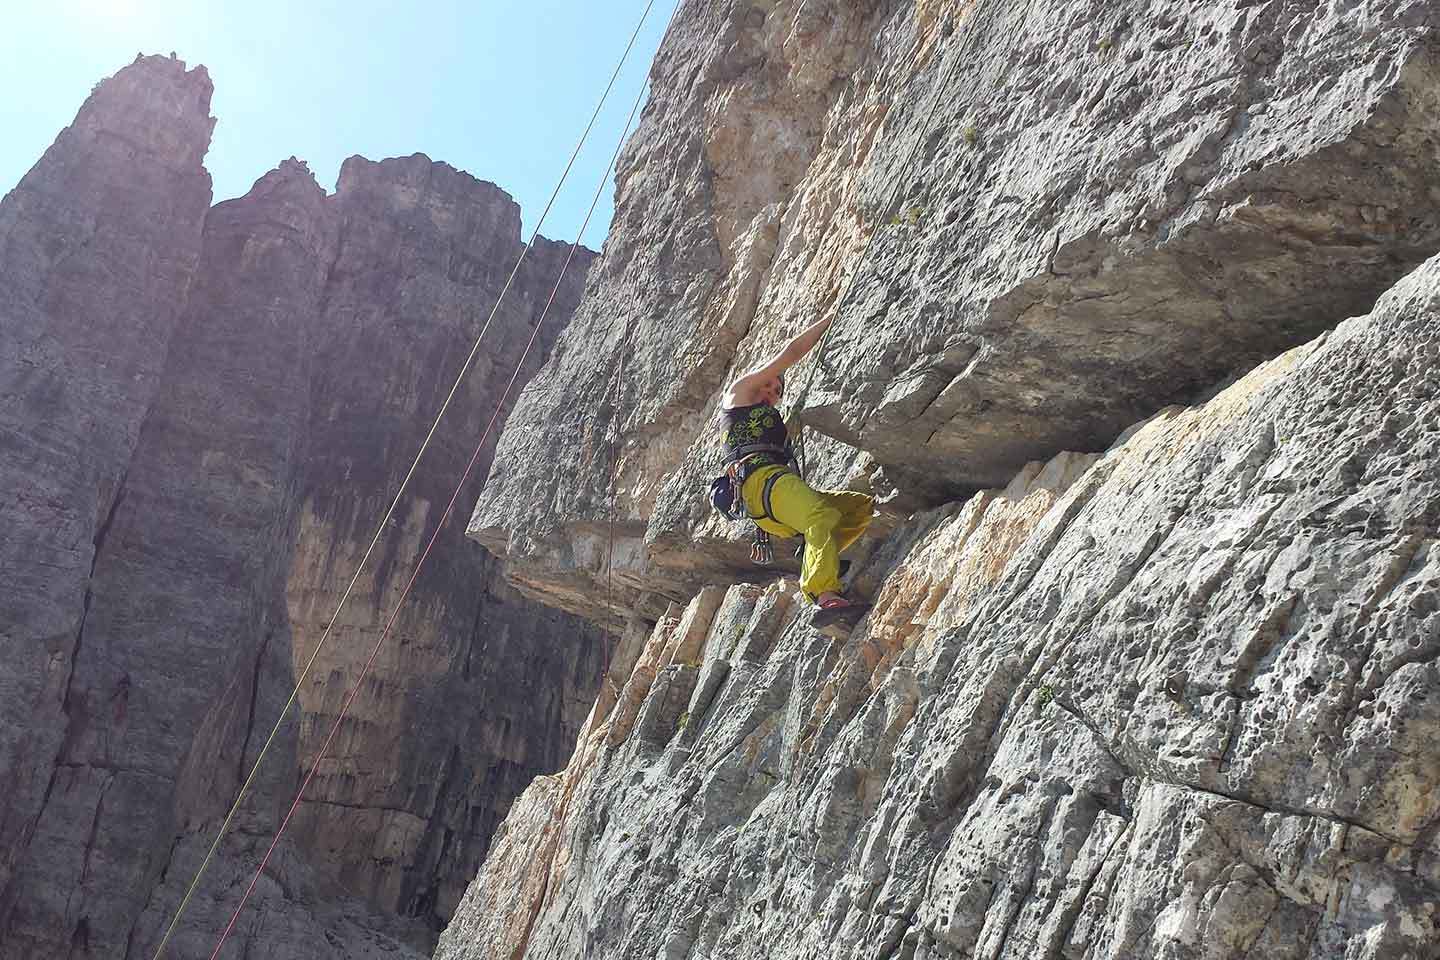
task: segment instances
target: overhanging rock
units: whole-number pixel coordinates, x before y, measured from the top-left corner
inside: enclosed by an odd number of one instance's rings
[[[1326,4],[1105,4],[1053,2],[1038,5],[976,4],[929,72],[961,62],[932,117],[919,95],[897,99],[859,189],[861,210],[900,175],[903,199],[883,223],[871,258],[859,267],[805,411],[807,421],[872,453],[879,461],[939,473],[958,486],[1002,483],[1025,461],[1064,448],[1101,449],[1128,424],[1370,307],[1381,290],[1440,247],[1440,80],[1434,46],[1435,3],[1381,3],[1343,12]],[[899,164],[923,130],[932,131],[911,168]],[[929,92],[933,76],[921,76],[913,89]]]
[[[1101,450],[1129,423],[1197,394],[1355,313],[1440,245],[1436,3],[1392,0],[1341,10],[1327,4],[1100,3],[1096,0],[898,5],[782,1],[763,8],[713,0],[683,7],[652,69],[652,104],[621,162],[615,223],[576,319],[518,405],[471,523],[471,535],[508,556],[521,587],[594,617],[638,609],[649,618],[720,573],[744,569],[736,535],[715,524],[701,494],[716,466],[711,424],[723,385],[821,313],[838,317],[804,401],[805,420],[843,443],[831,480],[879,489],[882,472],[902,502],[932,503],[1007,480],[1024,463],[1064,449]],[[609,563],[612,462],[618,559]],[[798,370],[792,394],[811,376]]]

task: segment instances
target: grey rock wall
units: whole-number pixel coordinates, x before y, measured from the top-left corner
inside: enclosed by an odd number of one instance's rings
[[[28,852],[29,877],[19,878],[17,918],[33,913],[37,890],[55,886],[55,909],[36,917],[37,943],[11,940],[19,955],[52,954],[79,938],[84,951],[119,956],[152,954],[179,898],[163,896],[166,884],[187,887],[200,858],[175,856],[180,843],[204,851],[286,702],[293,680],[288,659],[292,638],[283,602],[283,585],[296,523],[297,481],[306,458],[313,323],[337,237],[324,193],[304,166],[292,160],[261,179],[244,198],[217,205],[207,216],[199,271],[121,492],[120,505],[91,579],[92,604],[69,712],[73,741],[57,760],[62,801]],[[169,947],[177,957],[210,953],[238,899],[234,883],[254,869],[298,786],[293,712],[216,862],[195,895],[215,915],[187,914]],[[275,875],[295,893],[263,896],[241,943],[281,917],[302,930],[309,928],[308,907],[315,902],[288,847]],[[68,873],[56,870],[67,859],[76,865]],[[89,838],[74,827],[89,822]]]
[[[1023,463],[1065,449],[1100,451],[1134,420],[1197,394],[1355,313],[1440,245],[1437,145],[1436,5],[1430,0],[1339,3],[1082,2],[752,3],[694,0],[683,3],[652,71],[653,100],[623,160],[615,225],[576,320],[522,400],[471,522],[472,536],[510,558],[515,582],[532,594],[597,617],[636,609],[652,620],[706,583],[744,570],[744,549],[707,515],[702,492],[715,464],[709,424],[724,384],[819,314],[837,317],[822,358],[791,376],[792,395],[814,376],[801,411],[807,423],[843,443],[825,455],[825,480],[875,491],[899,514],[1006,482]],[[621,548],[612,571],[598,554],[595,529],[606,514],[614,432]]]
[[[855,580],[876,605],[849,640],[837,643],[808,630],[793,585],[710,587],[628,636],[565,773],[537,780],[517,803],[436,955],[437,960],[500,958],[1091,958],[1420,960],[1440,953],[1440,556],[1440,258],[1433,258],[1388,291],[1371,311],[1261,365],[1201,406],[1168,408],[1129,429],[1102,455],[1067,453],[1024,467],[1008,486],[914,515],[882,544]]]
[[[188,70],[181,61],[144,57],[98,86],[51,148],[0,203],[0,529],[0,652],[0,764],[6,788],[0,792],[0,889],[8,902],[17,886],[15,871],[55,793],[58,756],[66,749],[78,651],[92,598],[88,587],[99,549],[113,525],[117,496],[140,435],[142,420],[158,390],[168,341],[179,317],[199,259],[201,229],[210,200],[210,180],[202,165],[213,123],[209,113],[211,84],[203,68]]]
[[[568,610],[622,623],[631,608],[656,618],[667,601],[688,596],[706,573],[726,568],[683,550],[673,571],[649,560],[660,496],[705,425],[714,394],[752,322],[779,238],[784,204],[820,149],[824,117],[844,79],[862,58],[876,21],[873,4],[812,4],[802,17],[789,2],[770,12],[747,3],[682,2],[652,68],[650,97],[636,132],[621,155],[616,186],[616,217],[575,319],[558,341],[554,359],[527,385],[469,527],[472,536],[508,560],[511,578],[525,592]],[[608,578],[611,463],[615,463],[618,547],[612,576]],[[790,31],[792,15],[805,21]]]
[[[493,558],[464,538],[465,506],[460,506],[434,550],[295,821],[296,839],[354,893],[388,911],[421,918],[435,931],[445,924],[483,857],[491,832],[532,776],[562,767],[598,684],[604,650],[600,631],[514,596]],[[341,242],[317,320],[308,454],[297,546],[286,584],[297,674],[309,659],[343,593],[521,252],[520,207],[496,186],[419,155],[373,163],[357,157],[346,162],[331,204]],[[400,512],[302,688],[301,756],[315,754],[407,584],[419,556],[491,417],[565,261],[569,245],[540,239],[486,333],[481,353],[437,432]],[[580,250],[521,373],[531,376],[575,306],[593,253]],[[512,395],[458,502],[467,506],[479,493]]]
[[[521,249],[519,207],[497,187],[424,157],[347,162],[333,198],[293,159],[259,180],[247,196],[211,208],[202,160],[211,130],[208,77],[173,59],[143,58],[98,86],[74,123],[0,207],[0,482],[0,712],[0,957],[151,956],[373,533]],[[381,660],[221,956],[409,958],[429,949],[484,854],[493,828],[530,776],[562,766],[598,683],[605,642],[600,632],[513,595],[493,559],[463,537],[461,516],[437,547]],[[480,356],[369,570],[187,909],[166,956],[209,956],[400,592],[537,321],[569,246],[541,240],[488,333]],[[534,372],[576,302],[592,253],[579,251],[523,374]],[[490,461],[487,447],[464,496],[473,502]]]
[[[1440,101],[1435,4],[1402,0],[1351,7],[1327,3],[976,4],[937,52],[933,72],[962,63],[930,118],[919,96],[900,98],[873,156],[875,178],[860,187],[874,196],[928,122],[933,132],[906,179],[899,224],[885,231],[845,303],[808,419],[893,466],[939,472],[955,485],[1003,483],[1024,461],[1062,447],[1099,450],[1131,422],[1369,307],[1383,289],[1436,250],[1440,235],[1436,108]]]
[[[199,864],[198,854],[172,876],[177,846],[188,842],[202,853],[287,697],[290,638],[281,591],[295,519],[296,481],[305,453],[310,329],[336,239],[323,192],[303,167],[292,161],[260,180],[247,197],[216,206],[206,217],[196,277],[172,337],[146,345],[164,361],[94,554],[59,727],[62,736],[36,826],[13,863],[4,893],[3,940],[6,957],[149,954],[179,897],[156,903],[153,892],[168,882],[182,890]],[[217,916],[234,897],[232,883],[253,869],[296,785],[294,732],[279,743],[198,896]],[[187,916],[170,949],[189,956],[212,949],[224,920],[199,910]],[[264,898],[262,909],[306,928],[305,894]],[[301,871],[281,867],[276,872],[287,879]],[[102,406],[90,412],[100,422],[109,411]]]

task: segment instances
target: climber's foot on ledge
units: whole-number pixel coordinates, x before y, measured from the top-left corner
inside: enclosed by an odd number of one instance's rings
[[[870,609],[871,605],[851,601],[838,594],[826,593],[819,598],[818,607],[811,617],[811,626],[827,635],[838,638],[846,636],[864,614]]]

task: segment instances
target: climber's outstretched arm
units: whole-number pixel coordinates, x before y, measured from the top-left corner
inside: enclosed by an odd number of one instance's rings
[[[730,387],[724,399],[724,406],[733,407],[759,402],[767,386],[781,377],[785,371],[802,359],[818,343],[832,319],[828,317],[816,322],[794,337],[762,365],[737,379]]]

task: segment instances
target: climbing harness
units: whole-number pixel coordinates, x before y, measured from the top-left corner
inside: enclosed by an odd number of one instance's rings
[[[151,960],[159,960],[258,773],[260,766],[283,724],[377,544],[414,475],[456,393],[477,356],[483,338],[538,237],[540,231],[602,110],[655,2],[648,1],[620,59],[526,245],[511,272],[460,371],[384,517],[310,657],[300,673],[290,697],[278,717],[158,945]],[[534,327],[511,377],[450,500],[356,682],[343,703],[335,721],[262,860],[211,955],[211,960],[218,958],[280,840],[367,677],[442,529],[445,525],[490,436],[559,291],[562,282],[602,194],[644,96],[646,86],[643,82],[609,165],[542,312]]]
[[[737,521],[760,519],[750,515],[744,502],[742,490],[744,482],[753,473],[766,466],[791,463],[793,459],[790,448],[769,444],[747,444],[733,451],[722,473],[711,482],[711,502],[715,509],[729,519]],[[769,501],[770,492],[773,488],[773,480],[765,485],[762,517],[775,520]],[[774,457],[775,461],[761,461],[754,459],[759,454]]]
[[[799,476],[792,447],[765,443],[742,444],[732,450],[723,472],[711,481],[711,502],[713,507],[729,520],[755,523],[750,553],[751,561],[760,567],[774,564],[774,551],[770,533],[759,526],[757,521],[764,519],[780,524],[773,511],[772,496],[774,487],[780,478],[787,475]],[[762,468],[779,465],[783,468],[766,477],[761,494],[761,515],[752,515],[744,501],[743,486],[748,477]]]

